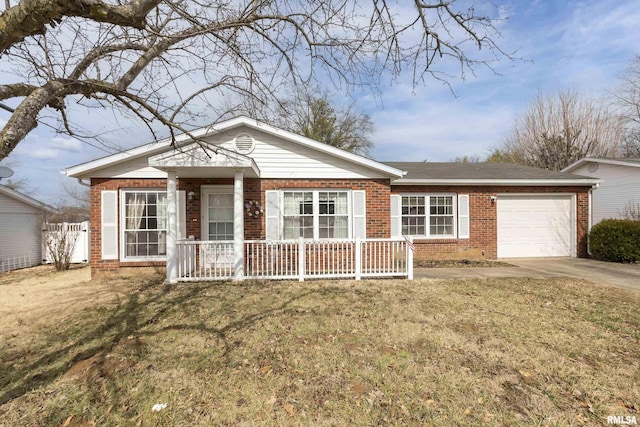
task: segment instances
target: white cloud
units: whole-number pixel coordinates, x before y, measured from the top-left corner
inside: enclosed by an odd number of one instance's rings
[[[50,142],[49,146],[53,148],[57,148],[61,150],[78,152],[82,150],[83,145],[82,142],[74,138],[54,137]]]
[[[60,151],[52,148],[39,148],[33,151],[31,156],[36,159],[45,160],[56,159],[59,157]]]

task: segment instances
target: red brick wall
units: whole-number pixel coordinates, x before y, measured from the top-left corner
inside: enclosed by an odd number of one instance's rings
[[[320,180],[316,179],[302,180],[261,179],[245,178],[244,182],[244,201],[257,200],[264,209],[266,204],[264,191],[271,190],[302,189],[340,189],[365,190],[367,195],[367,237],[386,237],[390,236],[389,217],[390,180]],[[233,185],[233,179],[181,179],[178,187],[187,191],[193,190],[197,193],[193,200],[187,202],[187,235],[194,235],[197,241],[201,238],[200,193],[202,185]],[[265,239],[265,217],[263,213],[256,218],[244,215],[245,239],[250,240],[258,240]]]
[[[265,207],[265,191],[283,189],[339,189],[366,190],[367,200],[367,237],[376,238],[388,237],[390,233],[389,219],[390,179],[370,180],[347,180],[343,179],[329,180],[300,180],[258,179],[244,178],[244,200],[258,200],[263,208]],[[165,262],[122,262],[118,260],[101,260],[101,191],[134,188],[166,188],[166,179],[91,179],[91,181],[91,237],[90,260],[93,274],[122,272],[125,267],[163,267]],[[199,240],[201,236],[201,185],[233,185],[233,178],[194,179],[184,178],[178,180],[178,189],[186,192],[195,191],[195,197],[191,200],[186,199],[186,232]],[[265,219],[264,214],[256,218],[244,216],[245,239],[250,240],[265,239]]]
[[[101,192],[105,190],[115,190],[137,188],[166,188],[166,180],[162,179],[129,179],[91,178],[91,184],[90,197],[91,201],[90,212],[90,226],[91,230],[90,253],[90,264],[92,268],[92,277],[97,277],[105,273],[120,273],[120,266],[133,267],[164,267],[165,262],[130,262],[122,263],[118,260],[101,260],[101,244],[102,240],[101,231]],[[118,206],[120,203],[120,195],[118,192]]]
[[[417,258],[482,258],[495,259],[497,255],[497,238],[496,205],[491,203],[490,197],[499,193],[542,193],[553,192],[577,194],[577,245],[579,257],[587,257],[588,200],[588,187],[532,187],[418,186],[391,186],[388,179],[370,180],[311,180],[255,179],[245,178],[244,183],[244,200],[257,200],[265,207],[265,191],[281,189],[338,189],[365,190],[367,195],[367,238],[384,238],[390,236],[390,193],[445,193],[468,194],[470,198],[470,239],[416,239]],[[164,262],[124,262],[101,259],[101,191],[134,188],[166,188],[166,179],[91,179],[91,181],[91,235],[90,260],[93,275],[110,272],[122,272],[125,267],[151,267],[156,269],[164,267]],[[233,179],[185,179],[178,180],[178,189],[195,192],[194,200],[187,200],[186,211],[187,234],[200,240],[200,199],[201,185],[233,185]],[[265,239],[265,215],[254,218],[245,215],[245,239]]]
[[[428,259],[449,258],[482,258],[493,259],[497,258],[497,215],[496,204],[491,204],[491,197],[501,193],[576,193],[577,233],[577,252],[579,257],[587,257],[588,201],[588,187],[516,187],[496,186],[490,187],[464,186],[392,186],[392,194],[409,193],[452,193],[469,195],[470,215],[470,239],[415,239],[416,249],[416,258]]]

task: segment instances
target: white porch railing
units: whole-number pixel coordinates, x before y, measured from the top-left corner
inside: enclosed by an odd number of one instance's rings
[[[244,241],[244,279],[295,279],[300,280],[322,278],[353,278],[358,279],[370,277],[402,277],[413,278],[413,255],[405,240],[391,239],[354,239],[350,240],[334,240],[312,241],[308,240],[290,241]],[[178,281],[230,280],[235,277],[233,241],[178,241],[177,246]]]

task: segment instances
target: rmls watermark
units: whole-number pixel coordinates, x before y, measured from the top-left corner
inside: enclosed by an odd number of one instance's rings
[[[637,421],[636,416],[628,416],[614,415],[610,415],[612,416],[607,416],[607,424],[620,425],[637,425]]]

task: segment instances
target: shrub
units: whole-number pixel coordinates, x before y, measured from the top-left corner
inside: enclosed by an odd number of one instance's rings
[[[62,271],[69,270],[74,249],[80,233],[71,229],[67,223],[59,224],[46,224],[46,231],[43,238],[44,248],[49,259],[54,265],[57,271]]]
[[[640,261],[640,221],[607,219],[593,226],[589,236],[589,246],[592,255],[595,259],[614,262],[633,263]]]

